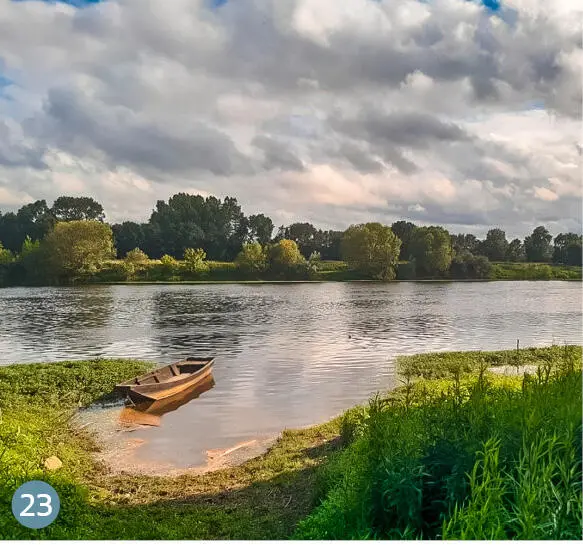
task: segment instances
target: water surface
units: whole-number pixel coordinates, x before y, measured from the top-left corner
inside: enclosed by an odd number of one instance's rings
[[[556,282],[364,283],[127,286],[102,286],[75,288],[13,288],[0,290],[0,364],[105,357],[141,358],[167,364],[191,355],[215,356],[214,387],[187,404],[162,417],[162,425],[132,432],[147,440],[139,454],[142,458],[163,459],[179,466],[202,462],[205,450],[223,448],[242,441],[324,421],[352,405],[365,401],[374,391],[394,386],[394,356],[428,351],[505,349],[514,347],[518,337],[522,346],[538,346],[565,342],[581,344],[582,316],[581,283]]]

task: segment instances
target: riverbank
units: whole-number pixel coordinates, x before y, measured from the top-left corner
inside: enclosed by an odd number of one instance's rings
[[[183,262],[177,261],[172,269],[158,260],[149,260],[135,267],[131,275],[122,260],[112,260],[105,263],[99,270],[84,278],[75,280],[75,284],[103,284],[107,285],[144,284],[248,284],[310,282],[380,282],[350,268],[344,261],[322,261],[313,269],[305,268],[292,271],[288,274],[276,276],[266,273],[250,276],[239,269],[235,263],[207,261],[203,270],[196,272],[189,271]],[[400,262],[397,267],[395,281],[442,281],[461,282],[465,281],[530,280],[568,280],[581,281],[583,277],[583,267],[541,263],[492,263],[489,274],[478,277],[471,277],[449,273],[439,278],[417,276],[408,262]],[[16,263],[0,266],[0,287],[18,286],[26,276],[23,271],[19,271]],[[2,271],[2,267],[13,267],[13,271]],[[43,285],[37,278],[35,285]]]
[[[501,352],[440,353],[403,358],[398,362],[406,385],[398,391],[351,410],[335,420],[306,430],[284,431],[276,444],[265,454],[242,465],[202,475],[159,477],[112,475],[93,455],[99,447],[92,436],[74,426],[71,418],[77,407],[87,405],[109,392],[115,383],[150,368],[151,364],[127,360],[75,362],[7,366],[0,368],[0,407],[2,411],[0,481],[0,529],[7,538],[150,539],[251,539],[295,537],[397,537],[385,531],[390,527],[402,533],[406,525],[429,536],[438,526],[441,506],[450,494],[460,500],[458,512],[448,503],[448,535],[472,537],[464,525],[473,516],[471,527],[489,528],[504,515],[506,507],[494,503],[497,513],[485,513],[491,519],[480,521],[479,494],[496,492],[490,487],[475,488],[483,482],[479,451],[498,452],[504,476],[494,478],[506,486],[521,481],[520,465],[514,468],[511,461],[527,455],[520,449],[529,434],[540,442],[553,440],[547,433],[551,428],[558,438],[538,455],[533,451],[536,482],[522,492],[544,490],[534,498],[518,496],[524,502],[534,528],[515,535],[547,535],[555,505],[542,483],[558,466],[545,452],[557,451],[558,461],[571,471],[569,453],[580,448],[581,412],[581,347],[553,347]],[[61,496],[61,513],[55,523],[41,531],[26,530],[9,517],[11,492],[22,482],[35,478],[52,483]],[[573,537],[573,513],[578,513],[576,505],[566,515],[558,504],[559,537]],[[525,381],[520,373],[506,375],[487,372],[490,367],[522,370],[528,365],[537,367],[537,374]],[[581,505],[580,492],[570,480],[567,492],[555,483],[561,498]],[[60,469],[48,472],[42,464],[52,455],[64,462]],[[376,496],[396,499],[393,505],[376,504]],[[580,463],[568,479],[580,479]],[[355,510],[363,501],[372,511]],[[477,466],[474,482],[465,478]],[[456,472],[443,460],[458,463]],[[489,440],[494,434],[499,438],[498,447]],[[399,481],[407,486],[390,490]],[[422,476],[429,471],[432,481]],[[428,497],[438,503],[426,503]]]

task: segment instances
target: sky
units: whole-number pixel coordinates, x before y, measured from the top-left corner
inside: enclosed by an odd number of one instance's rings
[[[156,202],[180,191],[237,198],[246,214],[265,213],[278,225],[306,220],[321,228],[343,229],[354,223],[406,219],[420,225],[442,224],[452,232],[470,232],[482,237],[490,227],[502,227],[510,237],[523,237],[542,223],[553,233],[581,230],[582,62],[581,6],[574,0],[330,0],[123,0],[50,2],[37,0],[0,0],[0,211],[14,210],[36,199],[54,200],[59,195],[90,195],[103,204],[109,221],[147,220]]]

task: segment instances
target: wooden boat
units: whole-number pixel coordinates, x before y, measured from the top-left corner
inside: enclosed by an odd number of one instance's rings
[[[166,398],[155,401],[144,401],[133,404],[133,406],[127,406],[122,409],[119,419],[120,423],[125,426],[143,425],[154,426],[160,426],[162,417],[166,414],[174,411],[198,397],[205,392],[211,389],[215,384],[212,373],[199,382],[176,394]]]
[[[158,368],[153,371],[116,385],[115,391],[126,395],[135,403],[147,401],[156,401],[176,395],[203,380],[211,374],[214,358],[203,359],[195,358],[188,358],[185,360]]]

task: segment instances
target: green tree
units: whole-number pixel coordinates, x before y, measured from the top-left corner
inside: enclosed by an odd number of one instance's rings
[[[96,221],[103,222],[105,218],[103,206],[91,197],[83,197],[61,196],[55,200],[51,209],[52,214],[56,220],[62,222],[86,220],[87,221]]]
[[[454,256],[450,266],[450,274],[452,278],[465,279],[486,279],[490,277],[492,269],[492,264],[486,256],[474,256],[469,251],[465,250]]]
[[[471,234],[457,234],[455,235],[451,235],[451,242],[452,248],[455,254],[459,254],[463,252],[463,251],[467,251],[475,255],[478,251],[479,246],[480,242],[475,235]]]
[[[554,263],[559,263],[572,265],[576,265],[581,263],[580,255],[581,251],[582,237],[574,233],[561,233],[554,238],[554,246],[552,259]]]
[[[390,226],[392,231],[402,242],[400,250],[399,259],[402,260],[408,260],[410,256],[410,243],[412,235],[416,227],[413,223],[402,220],[395,222]]]
[[[170,198],[167,203],[160,200],[150,218],[151,233],[159,242],[159,250],[175,257],[181,256],[187,248],[202,248],[212,260],[231,260],[237,255],[248,236],[248,223],[236,199],[227,197],[222,201],[212,196],[205,199],[201,196],[178,193]]]
[[[243,274],[250,276],[256,276],[266,271],[267,267],[267,255],[263,246],[258,242],[252,242],[254,243],[244,244],[242,249],[235,260],[237,266]]]
[[[206,253],[203,249],[199,248],[195,249],[191,248],[187,248],[184,252],[184,267],[186,271],[192,274],[196,275],[201,274],[208,271],[208,265],[205,260],[206,260]]]
[[[71,222],[58,222],[42,243],[44,254],[48,260],[50,273],[57,279],[67,281],[77,279],[93,273],[100,269],[107,260],[112,259],[115,255],[112,232],[110,226],[98,221],[71,221]]]
[[[401,244],[401,240],[393,233],[390,227],[377,223],[368,223],[366,224],[352,225],[345,232],[342,242],[342,256],[351,268],[374,278],[385,280],[391,280],[395,278]]]
[[[146,248],[146,240],[144,226],[135,222],[127,221],[120,224],[116,224],[112,225],[113,236],[118,258],[122,258],[130,251],[135,248]]]
[[[295,241],[302,255],[306,258],[313,252],[317,250],[318,242],[318,230],[310,223],[305,222],[303,223],[295,223],[280,229],[276,238],[281,241],[285,239]]]
[[[505,232],[498,228],[488,230],[485,240],[479,245],[479,253],[492,261],[505,261],[507,257],[508,247],[508,243]]]
[[[523,243],[520,239],[516,238],[511,241],[508,246],[507,252],[506,261],[513,262],[520,262],[525,260],[525,255]]]
[[[277,275],[284,276],[295,275],[299,273],[300,267],[304,266],[306,261],[300,251],[296,242],[288,239],[283,239],[268,247],[268,268],[270,272]]]
[[[252,215],[248,218],[249,238],[251,241],[255,241],[264,246],[270,242],[272,238],[274,227],[272,220],[268,217],[262,214],[258,214],[256,215]]]
[[[411,253],[415,260],[417,274],[423,276],[441,276],[448,271],[451,263],[453,254],[450,235],[444,228],[436,226],[420,227],[415,230],[411,242]]]
[[[544,226],[538,226],[533,230],[532,234],[526,237],[524,241],[524,245],[527,261],[532,262],[546,262],[550,261],[552,254],[552,249],[551,244],[552,236]]]

